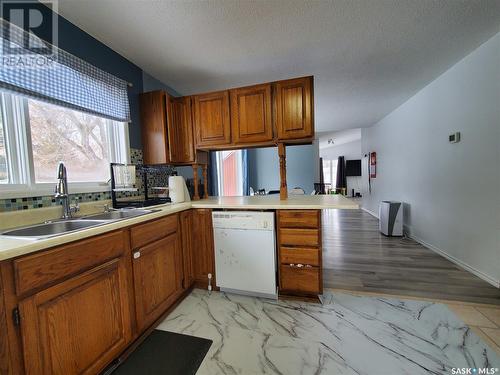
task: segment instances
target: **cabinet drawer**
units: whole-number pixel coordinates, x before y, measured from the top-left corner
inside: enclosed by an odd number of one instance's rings
[[[319,231],[316,229],[294,229],[284,228],[279,230],[279,239],[280,245],[285,245],[308,246],[319,246]]]
[[[280,265],[280,292],[288,292],[306,294],[320,294],[320,272],[318,267],[304,267],[300,268],[287,265]]]
[[[310,228],[319,229],[319,210],[279,210],[279,228]]]
[[[178,218],[178,214],[174,214],[164,218],[138,225],[131,228],[131,239],[132,249],[136,249],[142,246],[167,236],[172,233],[177,232]]]
[[[98,236],[66,245],[34,255],[28,256],[18,259],[13,262],[14,267],[16,288],[17,295],[25,294],[30,291],[54,284],[63,279],[89,269],[103,263],[108,260],[121,256],[125,250],[124,237],[123,232],[121,231]]]
[[[320,250],[317,248],[303,248],[285,247],[281,246],[280,249],[280,264],[300,264],[316,266],[320,266],[319,258]]]

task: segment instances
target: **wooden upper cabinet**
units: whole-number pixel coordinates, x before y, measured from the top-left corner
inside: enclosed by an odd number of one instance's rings
[[[140,104],[141,126],[143,153],[143,162],[146,164],[162,164],[170,162],[167,135],[167,94],[162,91],[147,92],[140,95]]]
[[[26,374],[97,374],[126,348],[132,337],[126,261],[124,257],[114,259],[83,273],[37,293],[19,302],[21,318],[21,328]]]
[[[272,114],[271,83],[252,86],[234,89],[230,90],[231,112],[231,122],[233,139],[234,143],[246,143],[272,141],[273,137]]]
[[[191,163],[195,162],[195,151],[191,107],[191,97],[182,97],[176,98],[167,96],[168,106],[168,146],[170,154],[170,161],[173,163]]]
[[[193,97],[194,107],[194,119],[196,138],[196,147],[207,148],[213,146],[229,144],[231,141],[231,130],[229,104],[229,91],[220,91],[199,95]]]
[[[140,95],[143,154],[144,164],[190,164],[197,163],[197,150],[212,150],[245,147],[270,146],[273,142],[294,143],[310,143],[314,135],[314,112],[313,77],[311,76],[196,95],[189,97],[173,97],[162,91],[149,92]]]
[[[314,117],[313,84],[313,77],[305,77],[275,82],[276,129],[279,140],[289,140],[305,138],[310,138],[314,136]]]

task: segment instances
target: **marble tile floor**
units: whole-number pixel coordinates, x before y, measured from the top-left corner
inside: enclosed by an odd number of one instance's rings
[[[281,300],[275,301],[215,292],[210,293],[196,289],[156,328],[211,339],[213,343],[197,374],[413,374],[451,374],[452,367],[500,368],[500,356],[443,304],[430,301],[404,300],[398,298],[348,294],[335,291],[324,293],[324,305],[309,302]]]
[[[345,293],[364,296],[371,296],[415,300],[435,302],[444,304],[459,317],[462,321],[468,325],[471,330],[483,339],[488,346],[496,351],[500,356],[500,306],[496,305],[461,301],[454,301],[430,298],[390,294],[384,294],[376,292],[369,292],[345,290],[341,289],[328,288],[324,290],[330,292]]]

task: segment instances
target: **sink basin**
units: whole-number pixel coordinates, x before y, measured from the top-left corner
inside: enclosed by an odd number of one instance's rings
[[[120,220],[144,215],[156,212],[152,210],[134,209],[127,209],[125,210],[116,210],[103,213],[89,216],[80,219],[87,221],[88,220]]]
[[[80,220],[66,220],[44,223],[18,229],[9,230],[2,233],[2,235],[16,237],[38,239],[51,237],[88,228],[101,225],[108,223],[103,220]]]
[[[117,210],[89,216],[77,219],[63,220],[34,225],[22,228],[9,230],[2,233],[0,235],[30,239],[42,239],[77,231],[92,227],[110,223],[111,222],[144,215],[155,212],[158,210],[127,209],[125,210]]]

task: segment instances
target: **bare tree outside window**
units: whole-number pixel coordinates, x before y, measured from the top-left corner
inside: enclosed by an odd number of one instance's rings
[[[109,162],[110,155],[107,124],[107,120],[99,117],[69,109],[30,99],[28,103],[35,179],[35,183],[55,182],[55,171],[60,160],[66,164],[68,171],[68,181],[73,182],[92,182],[107,181],[109,177]],[[0,180],[1,178],[1,154],[2,150],[0,142]]]

